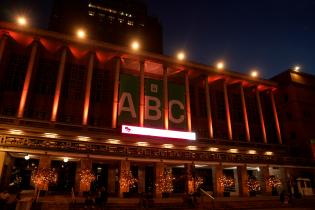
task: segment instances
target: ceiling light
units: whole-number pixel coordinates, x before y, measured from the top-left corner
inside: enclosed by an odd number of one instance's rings
[[[218,151],[218,148],[212,147],[211,148],[210,146],[209,151],[216,152]]]
[[[69,158],[65,157],[63,160],[63,162],[67,163],[69,160]]]
[[[44,133],[44,137],[49,138],[58,138],[58,134],[54,133]]]
[[[25,160],[29,160],[30,158],[29,154],[28,153],[25,157],[24,155]]]
[[[107,142],[111,144],[119,144],[120,142],[120,140],[114,139],[108,139],[108,141]]]
[[[148,143],[146,142],[137,142],[137,145],[140,146],[148,146]]]
[[[9,132],[10,134],[17,135],[22,135],[23,133],[23,131],[21,130],[14,129],[10,129]]]
[[[78,136],[77,139],[81,141],[90,141],[90,137],[84,136]]]
[[[187,146],[186,148],[189,150],[197,150],[197,147],[195,146]]]
[[[229,152],[232,153],[238,153],[238,149],[229,149]]]
[[[248,154],[257,154],[256,150],[250,150],[249,149]]]
[[[163,144],[162,146],[165,148],[173,148],[175,146],[172,144]]]
[[[273,152],[269,151],[267,151],[266,150],[265,155],[273,155]]]

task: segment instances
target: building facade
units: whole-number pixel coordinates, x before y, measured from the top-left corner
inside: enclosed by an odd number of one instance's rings
[[[46,189],[54,191],[69,191],[73,188],[78,192],[105,187],[111,196],[135,195],[142,192],[153,193],[157,197],[162,197],[162,192],[157,187],[167,170],[175,177],[173,181],[173,193],[194,192],[198,176],[203,179],[202,188],[213,192],[215,196],[223,196],[225,190],[236,196],[249,196],[251,190],[248,182],[251,177],[261,184],[261,193],[271,193],[271,187],[267,185],[266,178],[277,177],[282,181],[282,188],[297,192],[297,178],[305,178],[314,179],[314,162],[312,158],[292,156],[290,152],[291,145],[285,141],[278,116],[278,110],[275,98],[279,93],[279,85],[273,81],[257,79],[235,72],[219,70],[212,67],[143,51],[135,52],[128,48],[32,28],[24,28],[8,23],[0,23],[0,81],[1,86],[0,101],[0,156],[1,186],[7,187],[17,179],[18,173],[22,178],[18,186],[26,189],[34,187],[30,179],[33,170],[40,168],[51,168],[58,173],[57,182]],[[79,173],[83,169],[89,169],[97,176],[89,187],[81,185]],[[122,184],[122,178],[129,172],[138,180],[133,187],[129,188]],[[229,188],[222,186],[220,181],[224,177],[229,177],[235,181]],[[298,171],[299,177],[292,176]]]
[[[49,30],[72,35],[74,31],[80,28],[84,29],[87,31],[93,31],[93,33],[89,34],[89,38],[114,44],[125,46],[133,40],[141,40],[141,43],[145,50],[157,53],[163,53],[163,42],[162,27],[157,18],[148,15],[146,3],[140,0],[87,0],[69,0],[65,1],[61,0],[54,0],[54,3],[49,25]]]

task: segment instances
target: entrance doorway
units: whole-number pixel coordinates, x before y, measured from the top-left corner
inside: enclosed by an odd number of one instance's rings
[[[58,192],[59,193],[71,192],[71,189],[74,188],[75,184],[76,168],[77,165],[76,162],[65,162],[58,160],[53,160],[51,163],[51,168],[56,171],[57,175],[57,183],[49,187],[49,190]]]

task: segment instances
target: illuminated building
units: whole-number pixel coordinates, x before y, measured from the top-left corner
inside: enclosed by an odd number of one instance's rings
[[[73,186],[76,192],[88,189],[87,183],[93,182],[91,188],[105,186],[111,196],[121,196],[125,193],[153,192],[157,198],[163,194],[155,189],[157,183],[166,183],[168,189],[174,189],[173,193],[193,192],[192,187],[200,184],[205,190],[214,191],[214,196],[222,196],[224,191],[230,190],[232,195],[249,196],[247,181],[249,176],[254,177],[259,181],[263,194],[271,191],[262,180],[271,176],[280,177],[284,188],[289,187],[289,176],[292,170],[314,175],[314,162],[311,158],[292,156],[289,152],[290,148],[280,129],[282,124],[278,119],[278,110],[274,94],[278,96],[280,88],[276,82],[269,80],[263,80],[227,70],[218,71],[216,67],[203,65],[140,50],[136,53],[130,48],[84,39],[78,39],[75,35],[69,36],[7,23],[0,23],[0,82],[1,86],[0,102],[0,158],[1,186],[7,186],[12,180],[13,168],[20,167],[23,174],[21,187],[25,189],[33,187],[26,175],[37,168],[53,168],[58,173],[56,184],[47,188],[53,191],[70,191]],[[223,177],[234,180],[232,185],[225,189],[218,180]],[[79,173],[87,179],[84,188],[79,179]],[[128,189],[128,183],[135,187]],[[168,180],[173,180],[173,187]],[[196,184],[193,180],[200,180]],[[122,184],[119,180],[125,180]]]
[[[49,30],[55,31],[72,35],[74,30],[78,27],[84,28],[89,32],[89,38],[115,44],[126,46],[134,39],[140,39],[145,50],[160,53],[163,51],[162,35],[162,28],[157,18],[148,15],[146,5],[143,1],[139,0],[66,0],[54,0],[54,4],[51,17],[50,19]]]

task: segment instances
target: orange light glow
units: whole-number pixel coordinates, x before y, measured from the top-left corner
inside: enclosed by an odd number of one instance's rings
[[[23,16],[18,16],[16,19],[17,24],[21,26],[26,26],[28,23],[27,19]]]
[[[181,53],[180,51],[177,55],[177,59],[180,60],[184,60],[186,57],[185,53],[181,51]]]
[[[86,34],[85,30],[81,29],[78,29],[76,33],[77,37],[81,39],[82,39],[86,38]]]

